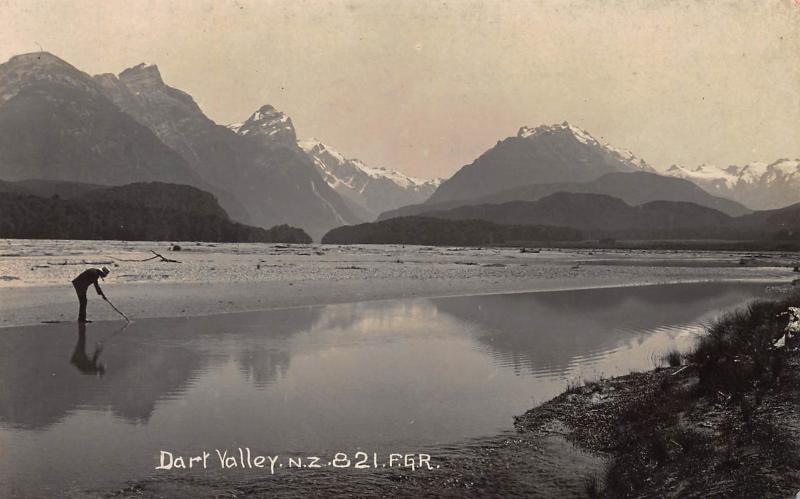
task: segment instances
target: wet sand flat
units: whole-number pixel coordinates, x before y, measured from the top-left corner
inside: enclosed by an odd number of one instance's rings
[[[113,271],[103,286],[112,302],[133,318],[188,316],[381,299],[447,296],[702,281],[739,280],[772,280],[783,283],[797,276],[786,264],[791,255],[775,254],[761,255],[759,267],[739,264],[752,254],[721,252],[543,250],[523,253],[517,248],[496,249],[383,246],[344,247],[328,246],[182,243],[182,252],[166,252],[164,243],[97,241],[80,242],[7,240],[0,242],[0,280],[0,327],[74,320],[78,303],[69,281],[85,267],[105,265]],[[119,316],[90,292],[89,315],[98,320],[112,320]],[[140,262],[130,261],[152,258],[151,247],[182,263]]]

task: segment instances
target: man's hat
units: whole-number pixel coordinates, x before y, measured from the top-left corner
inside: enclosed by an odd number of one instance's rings
[[[109,270],[107,267],[102,267],[101,271],[102,271],[104,277],[108,275],[110,271]]]

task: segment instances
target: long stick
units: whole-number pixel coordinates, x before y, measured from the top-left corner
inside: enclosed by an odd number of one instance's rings
[[[105,301],[118,313],[128,322],[130,323],[131,322],[129,318],[122,312],[116,307],[106,298],[104,296]]]
[[[182,262],[176,260],[167,258],[160,254],[152,250],[150,250],[154,255],[160,258],[162,262],[171,263],[180,263]]]

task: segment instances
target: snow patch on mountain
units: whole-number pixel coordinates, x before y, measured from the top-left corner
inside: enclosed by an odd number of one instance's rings
[[[737,183],[739,170],[737,167],[733,172],[729,169],[723,169],[713,165],[702,164],[693,169],[690,169],[682,166],[672,165],[666,172],[668,175],[686,179],[698,183],[711,185],[712,184],[719,183],[731,189]]]
[[[380,179],[384,178],[390,180],[400,187],[405,189],[412,188],[419,188],[425,186],[433,186],[434,188],[439,185],[442,179],[422,179],[406,175],[400,172],[394,170],[378,167],[372,167],[368,166],[358,159],[350,159],[346,158],[340,153],[334,149],[315,139],[306,139],[298,141],[298,145],[308,154],[312,156],[316,159],[326,156],[330,157],[340,166],[348,165],[356,170],[361,172],[373,179]],[[330,168],[327,164],[323,168]],[[320,165],[324,164],[320,160]]]
[[[676,165],[671,166],[666,172],[671,175],[696,181],[721,183],[729,188],[733,188],[738,184],[773,183],[796,177],[800,180],[800,160],[781,159],[773,163],[752,162],[742,166],[732,165],[723,168],[713,165],[703,164],[692,169]]]
[[[310,157],[325,180],[331,187],[348,200],[356,204],[371,217],[377,217],[381,212],[409,204],[424,202],[441,183],[441,179],[422,179],[406,175],[394,170],[369,166],[357,159],[347,158],[336,150],[316,139],[298,140],[299,147]]]
[[[732,165],[725,167],[704,164],[693,168],[673,165],[667,169],[666,174],[692,181],[713,194],[730,198],[756,209],[769,209],[778,208],[800,201],[800,159],[780,159],[772,163],[752,162],[742,166]]]
[[[556,134],[569,134],[578,142],[587,146],[604,149],[610,154],[627,163],[632,167],[646,171],[654,172],[654,169],[647,164],[644,160],[638,157],[628,150],[615,148],[609,144],[600,142],[584,129],[572,125],[565,121],[561,124],[547,125],[543,125],[536,127],[532,127],[524,126],[519,129],[517,136],[521,138],[529,138],[534,139],[543,135]]]

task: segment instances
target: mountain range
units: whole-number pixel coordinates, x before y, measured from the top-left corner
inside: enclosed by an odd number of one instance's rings
[[[464,220],[468,219],[519,225],[547,225],[577,228],[587,236],[649,239],[656,238],[750,238],[795,237],[799,227],[793,217],[800,197],[798,161],[781,160],[771,164],[752,164],[742,168],[731,167],[723,171],[702,167],[691,171],[674,167],[662,175],[634,155],[600,142],[587,132],[565,122],[561,124],[519,129],[518,135],[500,141],[492,148],[444,182],[427,201],[382,213],[377,220],[414,216]],[[774,212],[764,212],[763,208],[787,207]],[[729,198],[747,200],[749,206]],[[752,220],[760,220],[765,224],[760,227]],[[763,209],[753,212],[751,205]]]
[[[673,165],[665,173],[669,175],[689,180],[715,195],[730,198],[755,209],[773,209],[800,202],[800,159],[781,159],[771,163],[754,162],[741,166],[732,165],[723,168],[711,165],[703,165],[693,168],[689,168]]]
[[[44,52],[16,56],[0,66],[0,179],[16,181],[26,179],[69,181],[107,185],[121,185],[144,180],[188,184],[213,193],[234,220],[264,226],[286,223],[303,227],[318,238],[331,227],[374,219],[381,211],[424,201],[437,187],[439,182],[416,179],[391,170],[372,168],[357,160],[346,159],[332,148],[317,141],[298,142],[291,118],[265,104],[240,123],[224,127],[208,118],[190,95],[165,83],[157,66],[140,64],[115,74],[88,75],[52,54]]]
[[[502,140],[444,181],[416,179],[393,170],[373,167],[346,157],[319,140],[298,140],[291,118],[269,105],[262,106],[240,123],[222,127],[207,117],[190,95],[165,83],[157,66],[141,64],[118,73],[90,76],[48,52],[19,55],[0,65],[0,180],[16,182],[13,189],[28,188],[70,199],[75,193],[89,194],[86,185],[102,187],[147,182],[186,184],[212,194],[233,221],[265,227],[284,224],[302,227],[317,240],[331,228],[391,217],[450,212],[470,205],[488,213],[487,206],[518,202],[533,203],[561,192],[597,195],[582,198],[587,204],[598,203],[598,212],[611,208],[606,196],[650,214],[653,202],[689,203],[733,218],[744,216],[756,209],[778,208],[800,201],[800,160],[787,160],[717,168],[704,165],[693,169],[673,165],[663,176],[636,155],[600,142],[588,132],[568,123],[520,128],[516,135]]]
[[[198,175],[212,185],[215,194],[221,191],[231,193],[244,208],[245,214],[237,216],[238,210],[229,210],[234,217],[261,226],[270,226],[282,223],[300,226],[316,237],[332,226],[360,221],[320,177],[312,163],[292,140],[286,140],[286,133],[272,133],[276,111],[270,106],[263,106],[249,117],[237,133],[208,119],[189,95],[165,84],[156,66],[140,65],[123,71],[118,77],[108,74],[95,77],[109,98],[122,110],[150,129],[161,141],[179,153]],[[290,132],[293,139],[293,127]]]
[[[321,177],[311,159],[295,144],[278,137],[255,133],[237,133],[208,119],[189,95],[164,83],[156,66],[138,65],[117,75],[107,74],[91,77],[51,54],[43,52],[16,56],[0,66],[0,180],[40,179],[73,181],[106,185],[119,185],[144,181],[157,181],[190,185],[213,193],[234,220],[261,226],[271,226],[286,223],[303,227],[318,237],[330,227],[360,221]],[[266,119],[263,107],[250,117],[248,125],[255,129]]]
[[[752,212],[747,207],[728,199],[711,195],[690,181],[672,177],[668,177],[645,171],[607,173],[589,182],[570,182],[548,183],[524,185],[504,190],[488,195],[470,199],[437,203],[430,202],[407,206],[380,214],[379,219],[385,219],[397,216],[410,216],[467,205],[477,205],[496,204],[514,201],[535,201],[549,195],[559,192],[603,194],[617,198],[631,205],[637,205],[658,200],[665,201],[688,202],[715,209],[732,216],[741,215]]]

